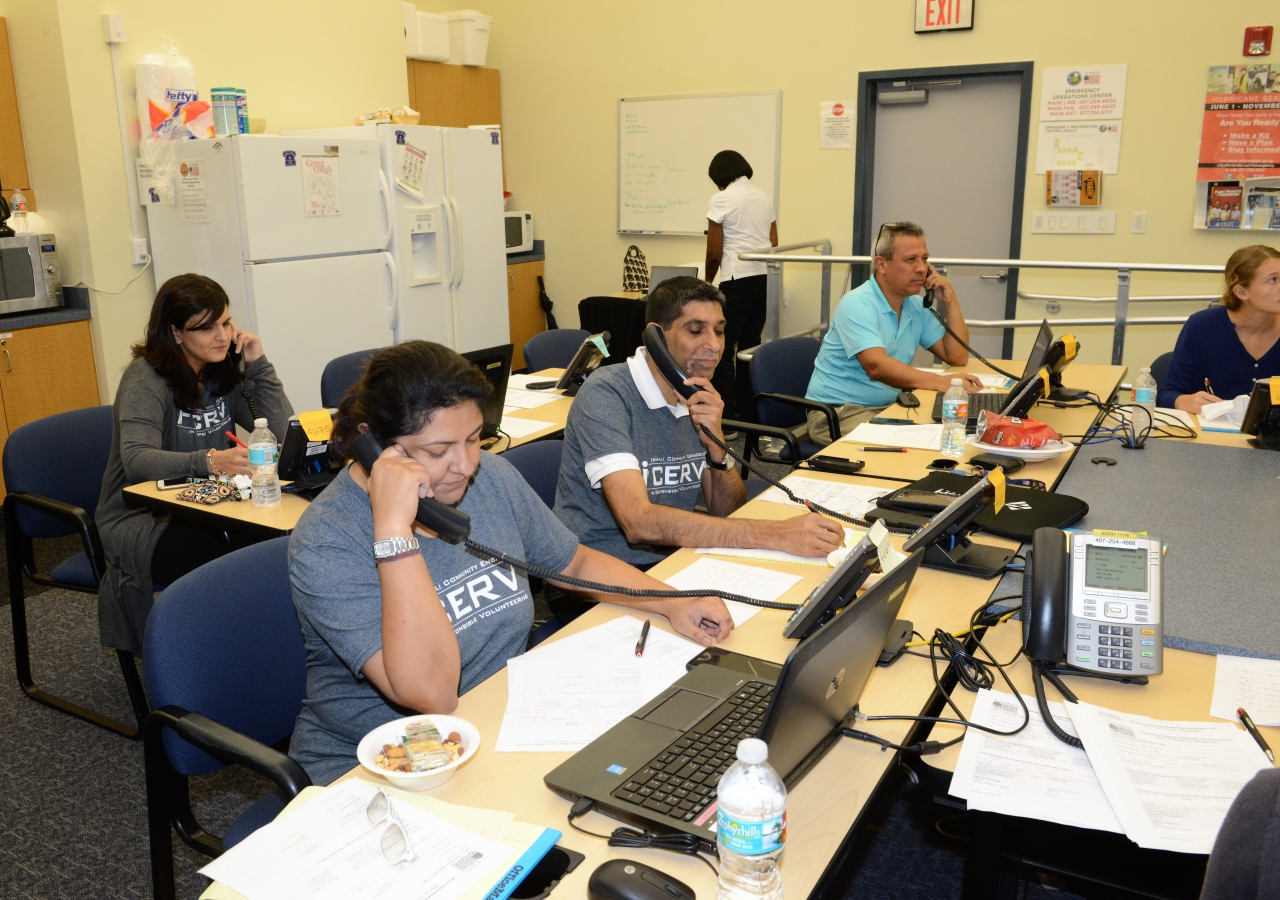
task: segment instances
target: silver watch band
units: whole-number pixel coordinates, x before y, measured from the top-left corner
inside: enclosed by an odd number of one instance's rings
[[[382,560],[412,551],[416,551],[421,548],[419,540],[415,535],[408,538],[397,537],[374,541],[373,547],[375,560]]]

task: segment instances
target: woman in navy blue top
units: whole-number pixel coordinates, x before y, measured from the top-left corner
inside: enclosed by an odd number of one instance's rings
[[[1199,413],[1204,405],[1251,392],[1254,379],[1280,375],[1280,251],[1261,244],[1239,248],[1230,258],[1225,269],[1226,286],[1221,305],[1198,312],[1189,317],[1178,338],[1169,370],[1158,392],[1157,405]]]

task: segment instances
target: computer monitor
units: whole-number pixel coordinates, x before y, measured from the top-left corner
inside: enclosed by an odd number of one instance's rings
[[[803,640],[832,618],[855,598],[858,589],[878,563],[878,549],[869,536],[865,536],[838,566],[810,594],[788,619],[783,630],[784,637]]]
[[[985,578],[991,578],[1001,574],[1014,557],[1016,550],[974,543],[968,539],[967,534],[973,521],[993,500],[995,491],[988,472],[980,481],[950,503],[903,543],[903,552],[910,553],[919,548],[925,548],[924,566]]]
[[[482,350],[463,352],[462,356],[475,364],[492,384],[493,390],[484,408],[484,422],[481,434],[482,440],[497,437],[503,413],[513,354],[513,345],[510,343]]]
[[[698,278],[698,268],[694,266],[687,267],[653,266],[650,271],[650,291],[663,282],[672,278],[682,276]]]
[[[602,364],[607,354],[601,352],[597,342],[602,343],[607,350],[610,337],[608,330],[586,338],[579,347],[569,364],[554,385],[556,389],[564,391],[566,396],[574,396],[590,374]]]
[[[1248,442],[1253,446],[1262,449],[1280,450],[1280,404],[1273,403],[1273,382],[1280,382],[1280,376],[1255,381],[1241,426],[1242,433],[1256,436]]]

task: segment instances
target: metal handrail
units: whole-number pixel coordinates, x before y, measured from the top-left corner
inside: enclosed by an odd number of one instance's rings
[[[998,320],[966,320],[966,325],[975,328],[1039,328],[1043,322],[1039,319],[1017,320],[1002,319]],[[1056,318],[1052,321],[1055,325],[1072,326],[1097,326],[1116,325],[1118,320],[1114,318],[1082,318],[1060,319]],[[1184,324],[1189,318],[1185,316],[1179,317],[1172,316],[1168,317],[1135,317],[1125,320],[1130,325]]]
[[[1035,301],[1100,303],[1115,303],[1118,298],[1114,297],[1088,297],[1030,293],[1019,290],[1017,294],[1017,299]],[[1167,302],[1196,301],[1213,303],[1221,300],[1221,294],[1206,294],[1202,295],[1180,295],[1129,297],[1129,303],[1152,302]]]
[[[1113,324],[1112,364],[1120,365],[1123,358],[1127,324],[1174,324],[1185,320],[1172,317],[1129,319],[1128,312],[1130,280],[1133,272],[1161,272],[1191,274],[1222,274],[1223,266],[1181,264],[1003,259],[988,259],[931,257],[930,262],[939,267],[1024,269],[1054,269],[1084,271],[1115,271],[1117,279],[1117,296],[1109,302],[1115,302],[1115,318],[1111,320],[1054,320],[1066,324]],[[832,264],[871,265],[874,256],[836,256],[830,254],[830,240],[794,244],[739,253],[739,260],[765,262],[768,276],[768,304],[764,341],[777,339],[780,326],[782,287],[782,264],[787,263],[813,263],[823,265],[823,289],[820,311],[820,329],[824,335],[830,320],[830,272]],[[792,250],[815,246],[822,247],[822,255],[781,255]],[[1020,325],[998,324],[1015,320],[983,320],[996,323],[990,327],[1024,327]],[[1091,303],[1096,298],[1079,298]]]

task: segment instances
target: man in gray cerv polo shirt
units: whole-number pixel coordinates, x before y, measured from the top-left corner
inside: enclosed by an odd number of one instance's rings
[[[723,450],[696,427],[703,424],[721,440],[723,401],[709,381],[724,351],[723,297],[713,285],[692,277],[677,277],[660,283],[647,298],[646,322],[660,324],[672,355],[690,383],[704,388],[685,401],[668,385],[641,346],[627,364],[596,369],[579,391],[568,417],[555,506],[556,513],[583,544],[642,567],[656,563],[675,547],[773,548],[811,557],[823,557],[839,546],[845,536],[840,523],[811,512],[781,521],[726,518],[747,499],[744,484]],[[709,515],[693,512],[701,489]]]

